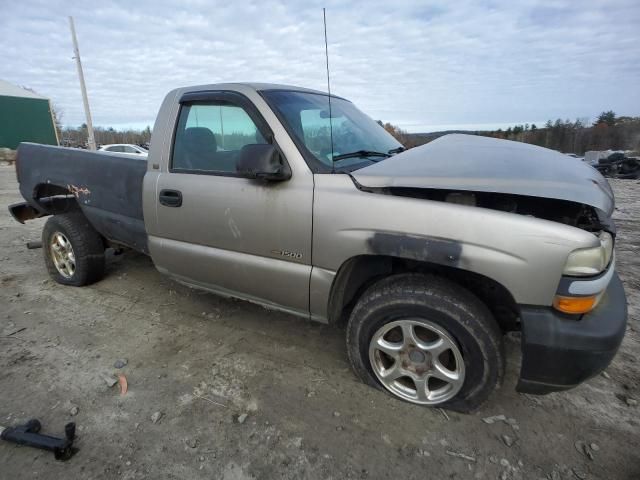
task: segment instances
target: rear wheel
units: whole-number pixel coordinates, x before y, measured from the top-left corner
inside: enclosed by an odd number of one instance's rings
[[[88,285],[99,280],[104,276],[105,264],[105,250],[102,238],[82,213],[72,213],[52,216],[47,221],[43,230],[42,239],[45,261],[50,275],[56,282],[67,285],[78,286]]]
[[[469,291],[445,279],[429,275],[403,274],[390,277],[371,286],[358,301],[351,315],[347,331],[347,346],[353,368],[365,383],[384,390],[396,397],[415,404],[440,407],[467,412],[481,405],[499,382],[503,373],[502,335],[497,324],[486,306]]]

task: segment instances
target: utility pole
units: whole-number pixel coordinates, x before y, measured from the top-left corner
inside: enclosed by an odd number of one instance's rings
[[[72,38],[76,63],[80,84],[82,94],[88,134],[88,144],[90,150],[96,150],[96,146],[89,103],[85,84],[82,66],[75,30],[73,18],[70,15],[69,20]]]

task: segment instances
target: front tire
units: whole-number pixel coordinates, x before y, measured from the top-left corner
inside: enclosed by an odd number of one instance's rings
[[[82,213],[73,213],[52,216],[47,221],[42,232],[42,242],[46,266],[51,277],[60,284],[75,286],[83,286],[96,282],[104,276],[105,266],[105,248],[102,238]]]
[[[494,318],[486,306],[472,293],[452,282],[436,276],[416,274],[401,274],[381,280],[366,290],[353,309],[347,329],[347,344],[350,361],[356,373],[365,383],[385,391],[398,398],[415,404],[440,407],[467,413],[477,408],[485,401],[501,380],[504,369],[502,334]]]

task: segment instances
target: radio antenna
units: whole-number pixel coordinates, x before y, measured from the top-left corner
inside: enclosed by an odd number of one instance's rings
[[[331,150],[332,170],[332,174],[334,169],[333,165],[334,149],[333,140],[332,117],[331,95],[330,84],[329,58],[328,53],[327,31],[326,22],[326,10],[324,7],[323,10],[324,36],[325,44],[326,70],[327,76],[328,105],[329,109],[329,116],[330,136]]]

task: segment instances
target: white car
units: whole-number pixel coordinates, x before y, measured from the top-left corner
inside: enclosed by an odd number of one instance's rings
[[[140,146],[132,144],[107,144],[109,145],[104,145],[99,148],[99,151],[103,151],[115,153],[122,153],[140,155],[146,157],[148,156],[148,151]]]

